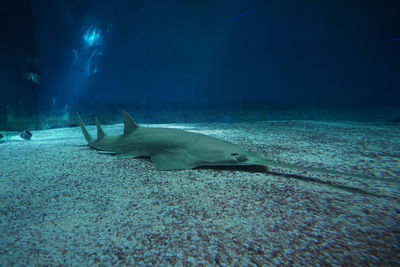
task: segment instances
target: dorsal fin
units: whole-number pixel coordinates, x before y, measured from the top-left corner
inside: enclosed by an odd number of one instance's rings
[[[136,130],[139,126],[130,116],[127,112],[124,111],[123,113],[124,123],[124,134],[127,134],[132,132]]]
[[[102,128],[101,127],[99,120],[98,121],[97,117],[95,117],[96,126],[97,130],[97,140],[103,139],[106,135]]]
[[[76,112],[77,117],[83,134],[87,142],[89,143],[93,141],[93,138],[87,130],[84,123],[83,122],[78,112]]]

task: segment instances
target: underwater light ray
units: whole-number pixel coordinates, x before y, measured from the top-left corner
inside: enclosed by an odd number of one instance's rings
[[[237,20],[242,17],[253,13],[255,11],[252,9],[248,9],[250,10],[247,10],[239,15],[230,19],[229,18],[229,23],[235,22]]]
[[[85,42],[90,46],[93,46],[99,43],[101,39],[101,29],[99,29],[95,27],[90,27],[90,28],[86,30],[83,37]]]

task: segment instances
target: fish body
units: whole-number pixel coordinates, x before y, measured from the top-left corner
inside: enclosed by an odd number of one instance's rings
[[[107,136],[102,129],[98,120],[96,118],[97,134],[96,140],[90,135],[78,113],[78,117],[80,126],[89,146],[98,150],[115,155],[121,158],[129,158],[143,156],[147,156],[155,163],[157,170],[166,170],[189,169],[201,166],[251,165],[256,165],[265,166],[269,163],[260,155],[246,150],[232,143],[228,142],[209,136],[179,129],[141,127],[130,117],[128,113],[124,112],[124,134],[113,136]]]

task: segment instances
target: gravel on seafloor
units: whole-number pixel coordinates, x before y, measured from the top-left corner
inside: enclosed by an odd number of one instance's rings
[[[79,128],[33,131],[32,141],[13,139],[0,144],[0,266],[164,266],[168,265],[203,266],[217,265],[232,266],[400,266],[400,183],[274,167],[267,171],[221,168],[174,171],[158,171],[149,159],[118,159],[113,156],[100,154],[86,146]],[[277,122],[161,125],[168,127],[176,127],[202,133],[235,143],[245,148],[262,154],[268,159],[302,166],[349,172],[400,180],[400,126],[300,121],[275,121]],[[122,133],[122,125],[104,126],[109,134]],[[89,130],[94,133],[95,127],[89,126]]]

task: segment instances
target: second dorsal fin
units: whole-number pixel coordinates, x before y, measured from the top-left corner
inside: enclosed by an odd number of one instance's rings
[[[101,127],[99,120],[98,121],[97,117],[95,117],[96,126],[97,130],[97,140],[103,139],[106,135],[102,128]]]
[[[139,126],[130,116],[127,112],[124,111],[123,113],[124,123],[124,134],[127,134],[132,132],[136,130]]]

